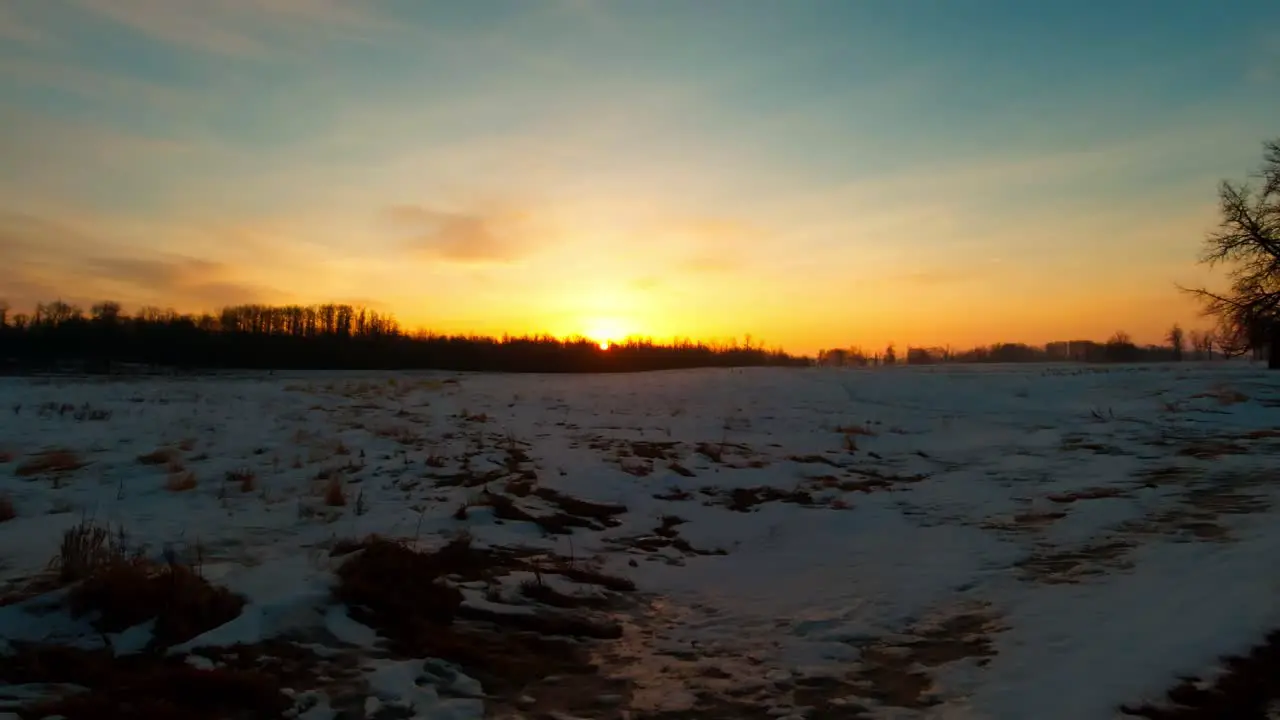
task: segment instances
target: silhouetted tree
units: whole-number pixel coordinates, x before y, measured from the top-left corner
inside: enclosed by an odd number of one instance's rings
[[[643,339],[617,343],[606,352],[585,338],[563,340],[547,336],[495,338],[436,335],[428,332],[406,333],[391,314],[346,305],[294,306],[239,305],[224,308],[217,314],[188,315],[146,306],[130,317],[114,302],[95,304],[87,321],[78,308],[59,301],[37,305],[33,318],[20,313],[0,333],[0,362],[16,361],[18,368],[55,368],[69,364],[90,371],[107,371],[121,363],[181,368],[428,369],[523,372],[616,372],[712,366],[804,365],[810,362],[754,340],[747,346],[702,344],[684,340],[664,345]]]
[[[883,364],[888,365],[892,365],[896,363],[896,352],[894,343],[890,342],[886,348],[883,358]]]
[[[1168,332],[1166,338],[1170,344],[1174,361],[1181,361],[1183,358],[1183,353],[1185,345],[1184,340],[1184,332],[1180,325],[1175,323]]]
[[[1237,184],[1224,180],[1219,187],[1220,227],[1206,238],[1200,260],[1209,266],[1226,265],[1231,285],[1228,291],[1217,293],[1204,288],[1183,289],[1202,299],[1205,314],[1218,321],[1217,346],[1225,353],[1235,355],[1265,346],[1269,347],[1268,366],[1273,369],[1280,368],[1280,139],[1264,143],[1264,163],[1257,175],[1262,184],[1256,189],[1247,182]]]

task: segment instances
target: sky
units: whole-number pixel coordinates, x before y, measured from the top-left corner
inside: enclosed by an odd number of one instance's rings
[[[1108,3],[1067,0],[162,0],[0,0],[0,296],[17,309],[58,298],[86,306],[103,299],[201,312],[236,303],[351,302],[394,313],[403,325],[447,332],[582,334],[603,341],[629,336],[753,339],[798,352],[848,346],[973,344],[1105,337],[1123,329],[1140,342],[1157,342],[1171,324],[1207,325],[1174,283],[1215,286],[1221,275],[1195,263],[1200,243],[1215,224],[1217,182],[1245,178],[1261,161],[1261,142],[1280,135],[1280,4],[1270,0],[1124,0]]]

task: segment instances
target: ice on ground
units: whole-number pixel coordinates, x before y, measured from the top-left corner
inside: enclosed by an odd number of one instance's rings
[[[634,579],[643,601],[625,613],[623,639],[600,650],[601,671],[628,680],[632,712],[711,707],[732,717],[732,702],[753,701],[781,718],[809,707],[858,707],[879,717],[1108,718],[1119,704],[1155,698],[1181,675],[1211,672],[1219,655],[1243,651],[1280,622],[1280,577],[1270,572],[1280,548],[1274,463],[1280,451],[1280,378],[1244,363],[1095,368],[1056,366],[694,371],[610,376],[505,376],[426,373],[282,373],[139,379],[5,378],[0,383],[0,485],[19,515],[0,525],[0,588],[14,594],[46,571],[66,529],[87,518],[125,530],[127,544],[150,557],[177,557],[248,600],[241,616],[174,651],[289,636],[369,653],[378,637],[332,599],[334,542],[375,533],[431,548],[464,531],[479,545],[529,546]],[[459,718],[479,716],[483,688],[462,674],[433,674],[426,660],[368,660],[364,673],[373,704]],[[102,645],[88,621],[48,610],[57,594],[0,607],[0,652],[11,642],[45,641]],[[589,598],[599,589],[552,574],[517,574],[463,588],[469,607],[529,613],[502,602],[533,581],[565,595]],[[529,483],[511,506],[548,523],[567,508],[581,514],[567,533],[503,516],[483,495],[513,483]],[[21,465],[50,450],[69,450],[82,466],[64,471],[18,472]],[[145,624],[107,638],[120,653],[146,646],[151,628]],[[65,405],[110,410],[105,421],[77,420]],[[300,717],[331,717],[335,709],[319,698]],[[325,496],[334,481],[342,491],[341,504]]]

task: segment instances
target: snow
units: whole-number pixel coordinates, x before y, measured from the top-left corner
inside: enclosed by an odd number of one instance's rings
[[[598,659],[604,672],[629,680],[632,717],[756,689],[775,717],[804,715],[787,689],[809,677],[839,678],[828,704],[867,707],[878,717],[1108,718],[1120,704],[1155,699],[1180,676],[1213,673],[1218,656],[1245,650],[1280,623],[1280,576],[1269,572],[1280,549],[1276,485],[1268,481],[1280,443],[1260,432],[1280,428],[1280,378],[1243,362],[1143,367],[1010,366],[917,368],[708,370],[612,376],[512,376],[424,373],[282,373],[136,379],[0,378],[0,452],[15,456],[0,468],[0,492],[11,496],[19,517],[0,524],[0,584],[12,590],[45,571],[65,530],[86,517],[126,529],[130,544],[158,557],[165,548],[249,601],[240,617],[171,651],[289,636],[365,653],[366,708],[406,707],[425,717],[479,718],[484,690],[472,679],[430,660],[376,660],[377,636],[332,600],[333,541],[376,533],[435,547],[465,528],[482,545],[524,545],[592,562],[635,581],[642,601],[618,613],[627,633]],[[505,472],[510,447],[526,455],[539,485],[579,499],[627,506],[616,526],[548,536],[532,523],[501,521],[478,505],[461,521],[453,513],[481,491],[438,482],[457,473]],[[57,594],[0,607],[0,642],[34,640],[101,645],[88,623],[48,609]],[[870,698],[859,672],[877,658],[894,658],[928,678],[927,707]],[[990,648],[924,663],[911,654],[921,639],[979,615],[987,620],[967,637]],[[20,477],[12,469],[35,453],[68,448],[89,464],[67,474]],[[530,575],[515,573],[494,584],[464,587],[468,605],[505,612],[531,611],[486,599],[490,592],[513,598]],[[168,467],[140,464],[139,456],[167,446],[199,483],[189,491],[165,490]],[[762,487],[808,492],[812,506],[772,499],[736,512],[729,493]],[[672,529],[699,554],[670,546],[646,552],[629,541],[654,535],[666,515],[682,519]],[[318,473],[340,472],[349,499],[345,508],[324,505]],[[149,624],[107,638],[119,653],[140,650],[150,639]],[[323,693],[307,695],[296,716],[325,719],[336,713]],[[564,594],[591,595],[599,589],[549,574],[539,579]],[[64,403],[111,411],[106,421],[80,421],[56,409]],[[223,476],[243,469],[256,475],[248,492]],[[530,495],[517,503],[540,515],[550,501]]]

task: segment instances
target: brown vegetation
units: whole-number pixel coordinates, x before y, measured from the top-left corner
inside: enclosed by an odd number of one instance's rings
[[[77,617],[96,612],[95,629],[113,634],[154,618],[152,646],[160,649],[182,643],[230,621],[239,615],[245,601],[224,588],[211,585],[191,569],[177,564],[156,565],[148,562],[124,561],[100,568],[72,590],[69,599],[71,610]]]
[[[469,675],[481,681],[490,695],[510,697],[531,693],[536,696],[538,682],[553,675],[595,675],[585,645],[567,638],[615,638],[621,632],[616,625],[558,612],[506,613],[464,605],[462,593],[445,579],[465,581],[490,580],[514,570],[535,570],[518,550],[476,549],[464,536],[433,552],[415,550],[403,543],[374,537],[357,544],[345,543],[334,551],[349,557],[339,568],[335,597],[347,604],[354,618],[376,629],[388,641],[391,652],[410,657],[432,656],[458,665]],[[618,591],[634,590],[633,583],[585,568],[559,565],[541,568],[541,572]],[[545,604],[576,607],[597,602],[533,587],[521,591]]]
[[[1201,683],[1194,679],[1185,679],[1167,693],[1167,705],[1147,704],[1136,706],[1122,706],[1121,713],[1153,720],[1263,720],[1274,716],[1274,708],[1280,700],[1280,630],[1269,633],[1261,644],[1253,648],[1247,655],[1223,658],[1227,670],[1211,683]]]
[[[41,474],[70,472],[86,465],[73,451],[66,449],[54,449],[37,454],[19,465],[15,470],[15,475],[22,477],[28,477]]]
[[[143,455],[138,456],[137,461],[142,464],[147,465],[160,465],[170,463],[176,461],[180,455],[175,449],[167,447],[162,447]]]
[[[327,480],[324,491],[324,500],[325,504],[331,507],[343,507],[347,505],[347,498],[341,477],[337,475],[333,475]]]
[[[6,493],[0,493],[0,522],[6,522],[15,519],[17,516],[16,508],[10,495]]]
[[[172,492],[181,492],[195,489],[198,485],[198,481],[193,471],[180,472],[172,473],[166,478],[165,489]]]
[[[15,653],[0,659],[0,676],[13,683],[50,684],[71,684],[84,687],[87,691],[52,700],[38,702],[21,709],[24,717],[62,717],[68,720],[103,720],[119,718],[134,720],[220,720],[231,717],[247,720],[271,720],[284,716],[292,704],[271,673],[223,669],[196,669],[180,658],[166,658],[150,654],[118,657],[105,650],[89,650],[65,647],[24,645],[17,647]]]

